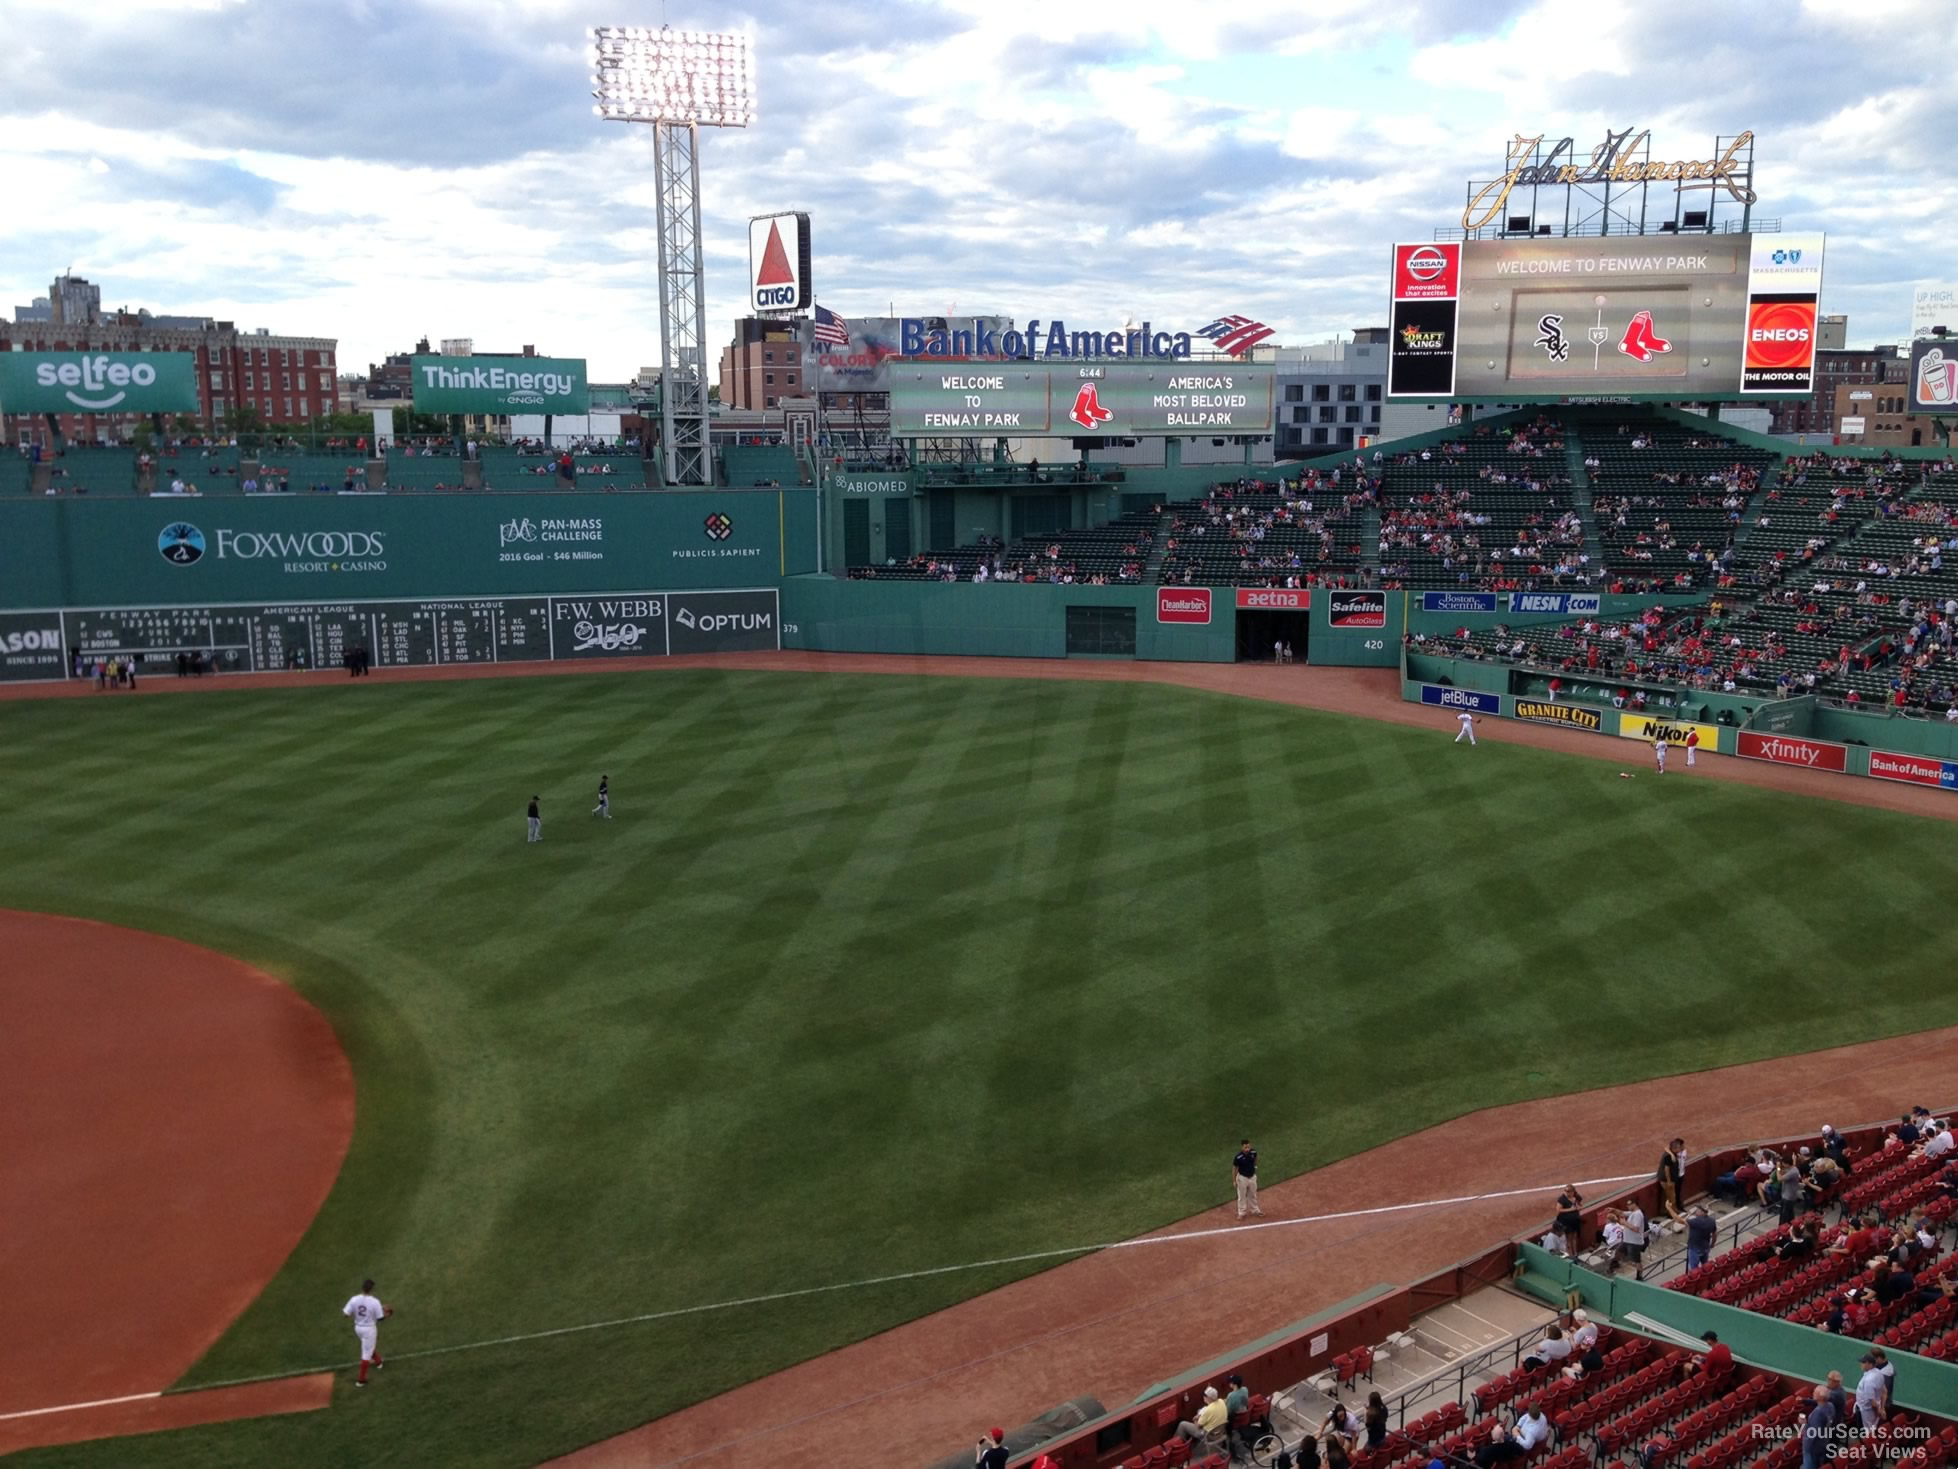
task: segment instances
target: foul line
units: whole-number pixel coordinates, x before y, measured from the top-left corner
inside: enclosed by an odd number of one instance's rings
[[[0,1422],[57,1414],[159,1399],[164,1395],[162,1391],[152,1391],[124,1396],[37,1409],[0,1413]],[[282,1377],[296,1374],[278,1374]]]
[[[1173,1244],[1423,1209],[1448,1207],[1548,1193],[1563,1187],[1560,1183],[1341,1211],[1052,1249],[706,1303],[459,1344],[389,1353],[389,1361],[402,1361],[457,1354],[599,1331],[966,1272],[1130,1249]],[[347,1363],[339,1362],[199,1384],[182,1390],[184,1394],[250,1385],[317,1373],[347,1371]],[[164,1392],[152,1393],[3,1414],[0,1421],[76,1411],[162,1397]],[[1644,1172],[1575,1181],[1583,1188],[1640,1180],[1649,1176]]]

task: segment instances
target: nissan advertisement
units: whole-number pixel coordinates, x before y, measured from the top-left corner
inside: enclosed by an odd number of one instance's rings
[[[1520,399],[1608,397],[1663,401],[1809,396],[1812,392],[1824,237],[1815,231],[1782,234],[1658,235],[1593,238],[1537,237],[1394,246],[1389,396],[1467,402],[1514,402]]]

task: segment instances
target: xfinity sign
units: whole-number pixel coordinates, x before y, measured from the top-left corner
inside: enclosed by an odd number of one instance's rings
[[[195,376],[195,359],[191,353],[56,353],[0,353],[0,412],[17,413],[199,412],[200,405]]]

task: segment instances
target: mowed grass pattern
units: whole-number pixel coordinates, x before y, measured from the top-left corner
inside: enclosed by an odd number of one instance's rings
[[[1954,834],[1950,825],[1675,776],[1618,781],[1610,764],[1225,698],[1136,685],[694,672],[281,690],[0,706],[0,735],[18,779],[0,835],[0,904],[110,919],[210,944],[287,978],[331,1017],[355,1065],[360,1102],[354,1147],[328,1204],[284,1272],[188,1379],[193,1385],[350,1360],[352,1337],[336,1310],[365,1272],[400,1309],[385,1342],[396,1353],[1133,1235],[1222,1201],[1235,1139],[1258,1136],[1269,1182],[1474,1107],[1951,1023],[1958,1009],[1943,973]],[[406,1361],[355,1402],[344,1377],[332,1411],[26,1455],[43,1464],[529,1464],[1012,1279],[1018,1266]],[[599,772],[613,777],[615,821],[588,817]],[[543,795],[546,842],[524,844],[523,804]]]

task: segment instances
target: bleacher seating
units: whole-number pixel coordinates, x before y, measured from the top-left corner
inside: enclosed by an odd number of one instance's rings
[[[1369,534],[1361,516],[1373,509],[1374,493],[1369,485],[1356,486],[1350,473],[1335,479],[1313,473],[1291,483],[1248,479],[1221,485],[1201,501],[1174,502],[1162,508],[1160,584],[1280,586],[1358,583]]]

